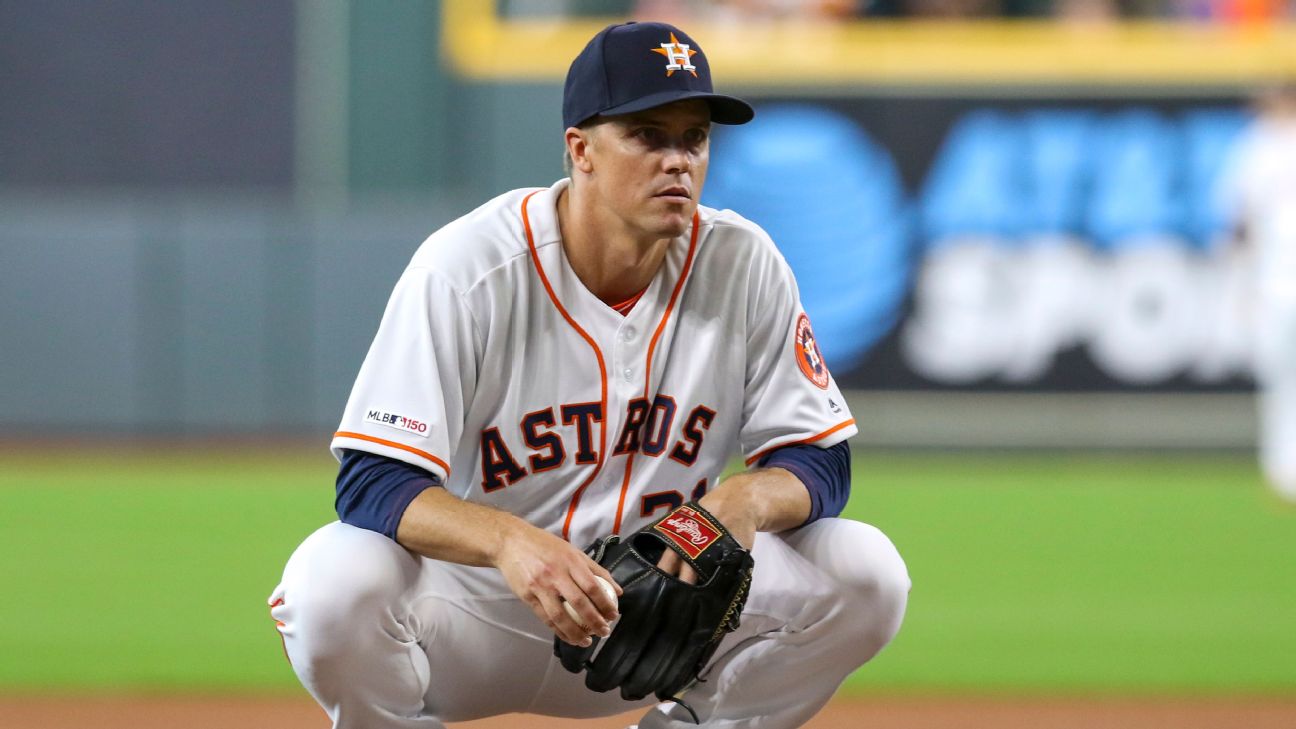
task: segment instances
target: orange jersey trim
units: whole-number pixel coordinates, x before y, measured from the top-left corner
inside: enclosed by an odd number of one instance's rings
[[[805,439],[798,440],[769,447],[745,460],[745,465],[750,466],[765,455],[774,450],[788,446],[809,444],[818,441],[831,435],[845,428],[855,424],[854,418],[842,422],[820,433]]]
[[[611,306],[612,309],[623,316],[628,314],[642,297],[647,290],[647,287],[638,293],[626,300],[620,303]]]
[[[695,211],[693,218],[693,228],[690,238],[689,249],[683,267],[664,312],[650,341],[645,365],[644,398],[651,403],[649,396],[651,389],[652,365],[655,348],[672,314],[683,286],[689,275],[696,251],[699,236],[700,224],[699,214]],[[632,451],[627,457],[622,487],[619,495],[617,511],[612,534],[619,534],[621,526],[625,503],[631,478],[634,455]]]
[[[585,490],[594,480],[603,466],[606,450],[607,420],[609,416],[607,409],[608,393],[607,372],[604,358],[596,342],[574,319],[566,310],[555,293],[540,261],[529,219],[527,203],[539,190],[526,195],[521,204],[521,214],[530,254],[537,273],[552,303],[567,322],[590,346],[593,350],[599,366],[601,390],[600,401],[603,417],[600,423],[600,443],[597,462],[594,469],[584,482],[576,490],[571,498],[563,526],[562,535],[565,540],[569,540],[570,526],[576,509]]]
[[[408,452],[430,461],[441,467],[445,471],[447,482],[450,475],[451,469],[443,460],[430,453],[401,443],[359,433],[343,431],[334,433],[335,437],[356,439],[387,446]]]

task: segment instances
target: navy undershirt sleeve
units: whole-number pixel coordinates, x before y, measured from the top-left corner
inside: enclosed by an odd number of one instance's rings
[[[850,449],[846,440],[828,448],[822,448],[812,445],[795,445],[779,448],[767,454],[758,461],[758,466],[783,468],[794,474],[806,487],[811,499],[810,515],[804,524],[808,524],[822,518],[838,516],[844,508],[850,493]]]
[[[398,525],[406,509],[416,496],[427,488],[441,485],[440,479],[428,471],[398,460],[358,450],[344,450],[337,479],[335,508],[341,521],[354,526],[381,533],[395,540]]]

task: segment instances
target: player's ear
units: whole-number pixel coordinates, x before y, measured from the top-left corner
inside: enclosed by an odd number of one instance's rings
[[[584,173],[589,173],[593,169],[589,154],[595,127],[590,126],[585,128],[569,127],[565,133],[565,141],[569,157],[570,157],[573,170],[578,170]]]

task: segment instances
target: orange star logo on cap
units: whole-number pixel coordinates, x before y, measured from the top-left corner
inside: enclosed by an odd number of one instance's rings
[[[691,49],[688,44],[680,44],[673,32],[670,35],[670,43],[662,43],[659,48],[650,49],[666,57],[668,63],[665,68],[667,77],[671,76],[676,70],[687,70],[697,78],[696,66],[691,63],[691,56],[698,52]]]

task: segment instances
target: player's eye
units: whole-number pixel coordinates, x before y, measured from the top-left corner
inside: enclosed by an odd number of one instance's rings
[[[664,143],[665,136],[663,131],[659,128],[655,127],[639,127],[634,132],[634,136],[642,141],[646,144],[653,147],[659,146]]]
[[[708,130],[700,128],[695,128],[685,131],[685,142],[688,146],[694,148],[699,147],[708,139]]]

